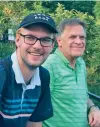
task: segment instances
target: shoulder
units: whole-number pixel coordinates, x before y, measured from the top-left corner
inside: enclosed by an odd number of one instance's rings
[[[0,62],[0,73],[1,75],[3,71],[4,73],[4,67]]]
[[[44,73],[48,74],[49,72],[48,71],[45,67],[41,66],[39,67],[40,73]]]
[[[3,70],[4,72],[4,66],[3,65],[4,59],[0,59],[0,74]]]
[[[0,66],[1,70],[3,69],[5,72],[9,73],[7,72],[10,72],[12,65],[11,56],[9,56],[5,57],[5,58],[0,60],[0,64],[1,68]]]
[[[85,66],[85,62],[83,58],[81,57],[80,56],[77,60],[81,65]]]
[[[4,79],[6,76],[7,74],[8,76],[11,69],[11,62],[12,64],[10,56],[8,56],[3,59],[0,59],[0,79]]]
[[[86,74],[86,65],[84,59],[81,57],[78,58],[79,69]]]
[[[47,62],[54,63],[57,58],[57,56],[54,52],[53,54],[50,54],[45,62],[46,63]]]
[[[1,92],[3,87],[6,79],[6,75],[5,70],[2,64],[0,62],[0,94]]]
[[[58,56],[57,58],[56,54],[50,54],[46,61],[42,64],[42,66],[50,70],[50,68],[51,68],[56,64]]]
[[[49,71],[45,68],[41,66],[39,68],[40,74],[40,78],[43,84],[45,81],[46,83],[49,82],[50,78],[50,76]]]
[[[6,57],[2,59],[0,59],[0,65],[4,66],[5,62],[6,63],[8,64],[9,63],[7,62],[12,63],[10,54],[9,56]]]
[[[41,66],[39,68],[40,73],[40,77],[44,77],[45,78],[49,77],[49,71],[45,68]]]

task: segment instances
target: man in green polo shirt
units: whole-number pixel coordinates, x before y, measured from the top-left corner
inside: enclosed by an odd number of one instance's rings
[[[89,125],[92,127],[100,127],[100,113],[99,109],[97,109],[93,103],[89,98],[87,92],[86,70],[85,62],[84,61],[81,56],[82,56],[85,50],[86,40],[85,23],[78,19],[72,19],[66,20],[66,19],[62,21],[61,22],[58,27],[59,34],[57,38],[58,45],[58,49],[53,53],[55,54],[51,54],[43,66],[47,68],[49,70],[51,78],[50,81],[51,92],[51,96],[54,112],[54,117],[51,118],[43,122],[43,127],[88,127]],[[89,108],[89,113],[87,117],[87,111]]]

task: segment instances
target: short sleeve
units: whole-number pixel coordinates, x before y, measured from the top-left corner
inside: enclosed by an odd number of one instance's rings
[[[42,84],[43,84],[41,92],[41,96],[37,105],[34,112],[33,113],[29,119],[29,121],[34,122],[40,122],[45,120],[53,116],[53,110],[51,102],[50,89],[49,87],[50,77],[48,73],[45,78],[45,76],[44,75],[45,79],[44,77],[45,81],[45,84],[43,81]]]

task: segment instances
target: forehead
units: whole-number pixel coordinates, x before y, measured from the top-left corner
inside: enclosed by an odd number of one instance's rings
[[[72,35],[82,35],[86,36],[86,34],[84,28],[80,25],[66,25],[64,28],[63,33],[61,34]]]

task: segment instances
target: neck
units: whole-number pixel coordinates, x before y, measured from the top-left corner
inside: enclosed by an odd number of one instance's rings
[[[76,62],[76,58],[74,57],[70,57],[67,53],[62,51],[60,47],[59,49],[66,58],[70,63],[70,65],[74,70]]]
[[[70,66],[74,69],[75,69],[75,65],[76,61],[75,59],[73,60],[69,60],[70,64]]]
[[[17,57],[19,66],[23,76],[25,83],[27,83],[33,76],[36,70],[36,68],[32,68],[27,65],[20,57],[20,55],[21,54],[17,53]]]
[[[32,70],[29,69],[26,65],[20,64],[19,65],[21,70],[25,83],[29,82],[31,78],[32,78],[34,74],[36,69]],[[24,69],[23,70],[23,68],[24,68]]]

